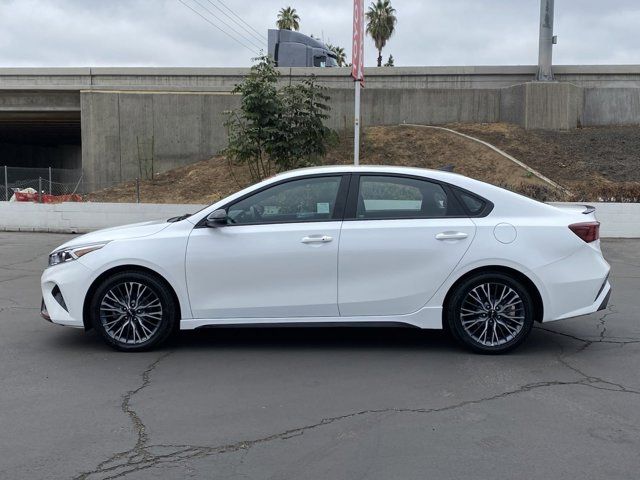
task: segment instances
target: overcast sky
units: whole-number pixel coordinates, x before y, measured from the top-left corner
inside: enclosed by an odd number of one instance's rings
[[[262,40],[252,37],[238,26],[240,18],[260,33],[259,38],[266,42],[266,30],[274,27],[278,9],[289,5],[296,8],[301,18],[301,31],[344,47],[350,60],[351,43],[352,0],[181,0],[252,48],[246,48],[217,29],[177,0],[0,0],[0,67],[38,66],[249,66]],[[384,58],[393,53],[396,66],[537,64],[537,44],[539,0],[392,0],[398,19],[397,30],[383,52]],[[640,0],[556,0],[555,31],[560,41],[554,51],[554,64],[640,64]],[[377,55],[370,38],[365,47],[366,65],[374,66]],[[242,33],[242,38],[214,17],[212,13]],[[221,14],[225,10],[237,23]],[[239,16],[234,18],[225,5]],[[211,11],[205,11],[197,2]]]

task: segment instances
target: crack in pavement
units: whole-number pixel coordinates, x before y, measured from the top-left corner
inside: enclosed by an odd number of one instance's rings
[[[564,353],[564,348],[561,344],[554,342],[559,346],[560,352],[557,356],[557,360],[569,369],[581,376],[584,380],[588,382],[592,388],[603,390],[622,392],[640,394],[640,391],[635,390],[625,386],[625,385],[609,381],[597,376],[590,375],[569,362]],[[585,349],[583,347],[576,350],[575,354],[581,353]]]
[[[31,277],[31,275],[21,275],[23,276],[18,276],[4,279],[0,280],[0,283],[9,282],[22,279],[25,278]]]
[[[8,267],[14,267],[17,265],[25,265],[36,261],[42,257],[44,256],[42,252],[39,252],[39,253],[33,256],[26,259],[2,265],[0,265],[0,267],[6,268],[7,269],[11,269]]]
[[[170,351],[159,357],[149,365],[141,374],[142,383],[136,388],[128,391],[122,396],[121,409],[129,418],[136,434],[136,442],[133,448],[124,452],[116,453],[98,465],[95,471],[105,470],[105,466],[127,456],[134,458],[141,457],[144,459],[148,457],[148,453],[144,448],[148,441],[148,436],[145,425],[136,411],[131,405],[132,397],[150,385],[151,379],[151,374],[155,369],[159,363],[174,352]],[[85,480],[92,472],[86,472],[74,477],[78,480]]]
[[[175,464],[187,460],[243,451],[245,456],[248,450],[254,446],[278,440],[285,441],[305,434],[306,432],[349,419],[370,415],[401,414],[432,414],[449,411],[500,399],[542,388],[577,386],[626,394],[640,395],[640,391],[587,373],[570,363],[565,354],[564,345],[554,341],[560,349],[557,359],[563,366],[578,375],[578,379],[565,381],[555,380],[529,383],[508,391],[477,399],[466,400],[446,406],[427,408],[408,408],[394,407],[360,410],[341,415],[323,418],[316,423],[300,426],[257,438],[217,446],[179,444],[150,444],[147,429],[136,410],[131,406],[132,398],[138,393],[150,385],[152,373],[161,361],[168,357],[172,352],[164,354],[151,363],[141,374],[142,380],[140,385],[122,396],[121,410],[129,417],[136,434],[136,443],[131,449],[114,454],[97,465],[95,469],[83,473],[74,478],[78,480],[109,479],[119,478],[154,467]],[[548,333],[573,339],[584,344],[572,354],[578,354],[594,343],[608,343],[625,345],[631,343],[640,343],[640,339],[622,340],[615,340],[606,336],[606,317],[617,312],[611,306],[598,320],[599,338],[595,340],[586,339],[541,327],[534,327]]]
[[[542,388],[561,386],[578,386],[629,394],[640,395],[640,391],[627,388],[623,385],[585,374],[578,369],[563,361],[562,363],[582,377],[578,380],[566,381],[553,380],[529,383],[514,389],[479,399],[467,400],[441,407],[427,408],[399,408],[395,407],[361,410],[337,416],[322,418],[319,422],[289,429],[252,440],[243,440],[233,443],[215,446],[182,445],[178,444],[157,444],[147,445],[148,438],[137,414],[131,416],[133,421],[142,425],[138,429],[138,440],[135,447],[127,451],[119,453],[98,465],[96,469],[85,473],[75,478],[85,480],[97,478],[104,480],[119,478],[157,466],[165,464],[173,464],[186,460],[247,450],[257,445],[277,440],[285,440],[302,435],[306,432],[341,421],[362,416],[388,414],[427,414],[440,413],[504,398]],[[141,390],[143,386],[133,391],[132,395]],[[129,412],[123,401],[123,411]],[[152,367],[146,371],[150,373]]]
[[[584,345],[577,351],[579,352],[584,350],[590,346],[597,343],[623,345],[640,343],[640,339],[633,337],[614,337],[606,336],[607,328],[605,320],[611,315],[621,313],[613,309],[614,305],[610,304],[607,308],[602,316],[598,320],[597,328],[599,331],[599,335],[597,339],[591,339],[578,337],[578,336],[554,330],[540,326],[533,326],[534,329],[569,338],[584,343]]]

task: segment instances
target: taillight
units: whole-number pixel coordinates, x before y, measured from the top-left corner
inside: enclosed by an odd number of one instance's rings
[[[589,243],[599,239],[599,231],[600,223],[596,221],[592,222],[577,223],[569,225],[569,229],[585,242]]]

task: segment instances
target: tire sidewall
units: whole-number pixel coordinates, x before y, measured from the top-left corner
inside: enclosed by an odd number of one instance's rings
[[[454,337],[466,347],[478,353],[495,354],[505,353],[514,349],[523,343],[528,336],[533,326],[535,313],[533,299],[526,287],[518,280],[506,274],[497,272],[487,272],[470,277],[457,286],[447,306],[447,324]],[[487,282],[502,283],[516,291],[523,303],[525,314],[523,329],[511,340],[504,344],[496,346],[485,346],[475,341],[467,332],[462,325],[460,316],[462,304],[469,291],[479,285]]]
[[[90,318],[93,326],[107,344],[118,350],[131,352],[148,350],[164,342],[172,332],[176,323],[176,305],[172,293],[165,284],[154,276],[143,272],[131,271],[123,271],[107,277],[95,290],[89,305]],[[104,296],[115,286],[128,281],[138,282],[150,288],[159,298],[162,308],[162,320],[159,328],[149,339],[142,343],[133,345],[125,344],[114,339],[107,333],[100,319],[100,305]]]

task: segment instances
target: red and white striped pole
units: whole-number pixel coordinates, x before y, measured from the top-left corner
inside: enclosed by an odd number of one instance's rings
[[[360,127],[360,90],[364,83],[364,0],[354,0],[353,17],[352,61],[352,74],[355,84],[354,135],[354,165],[359,165],[359,149]]]

